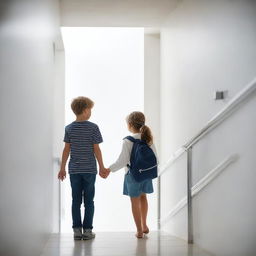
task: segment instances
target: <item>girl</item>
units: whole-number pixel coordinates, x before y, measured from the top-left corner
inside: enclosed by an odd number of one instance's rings
[[[142,238],[145,234],[149,233],[149,229],[147,225],[147,220],[148,204],[146,194],[149,193],[153,193],[153,189],[152,180],[150,179],[140,182],[136,182],[128,170],[127,166],[130,162],[130,157],[133,144],[130,140],[124,139],[121,152],[116,162],[111,165],[107,170],[106,177],[110,172],[114,172],[124,167],[125,167],[125,173],[123,191],[124,195],[130,196],[133,216],[137,229],[136,238]],[[141,139],[146,141],[146,142],[152,149],[156,156],[156,150],[153,144],[153,137],[151,131],[148,126],[145,125],[145,117],[142,112],[134,111],[126,118],[128,129],[133,135],[132,136],[136,139]]]

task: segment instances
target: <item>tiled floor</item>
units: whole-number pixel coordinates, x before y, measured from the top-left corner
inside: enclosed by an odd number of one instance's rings
[[[128,232],[98,232],[95,239],[86,241],[74,241],[72,234],[52,234],[41,256],[81,256],[79,255],[88,256],[160,256],[210,256],[210,254],[200,249],[194,245],[189,245],[184,241],[177,238],[161,232],[152,232],[142,239],[137,239],[134,235],[134,233]]]

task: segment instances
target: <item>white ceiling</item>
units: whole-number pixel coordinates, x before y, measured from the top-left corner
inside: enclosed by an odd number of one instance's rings
[[[60,0],[61,18],[61,26],[70,27],[80,27],[78,26],[87,27],[109,27],[113,26],[118,27],[159,27],[165,19],[176,6],[176,5],[179,0]]]

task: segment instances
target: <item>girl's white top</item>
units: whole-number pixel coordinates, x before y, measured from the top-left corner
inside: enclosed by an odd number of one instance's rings
[[[124,138],[121,152],[118,158],[115,163],[114,163],[109,167],[111,172],[114,172],[120,169],[125,167],[125,173],[129,172],[128,171],[127,164],[130,164],[130,158],[133,145],[133,144],[134,143],[127,139],[125,139]],[[132,135],[135,139],[141,139],[141,134],[139,133],[137,133]],[[150,146],[153,151],[154,152],[156,157],[157,157],[156,149],[153,143],[151,146]]]

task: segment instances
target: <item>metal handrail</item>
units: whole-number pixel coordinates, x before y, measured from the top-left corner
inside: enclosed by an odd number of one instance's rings
[[[256,78],[255,78],[247,85],[237,94],[236,94],[234,98],[230,100],[228,104],[209,121],[206,124],[202,129],[185,144],[175,152],[167,162],[162,168],[160,166],[160,170],[159,176],[161,176],[169,167],[172,164],[185,152],[187,152],[187,201],[188,207],[187,205],[188,213],[188,243],[193,244],[193,227],[192,204],[192,149],[194,145],[208,133],[221,123],[247,98],[256,90]],[[160,187],[161,183],[159,179],[158,184],[158,208],[160,209],[161,205],[160,200]],[[158,210],[158,227],[160,230],[160,217],[161,215],[160,210]]]
[[[234,97],[234,98],[230,100],[228,104],[209,121],[206,124],[201,130],[186,143],[176,151],[175,151],[169,159],[164,165],[160,167],[160,171],[159,176],[166,172],[170,165],[176,161],[179,157],[191,147],[194,145],[201,139],[210,131],[218,125],[227,118],[238,105],[239,105],[249,96],[256,90],[256,78],[254,78],[251,82],[238,93]]]
[[[158,176],[160,176],[167,171],[169,166],[177,160],[186,150],[184,147],[182,147],[180,148],[172,154],[172,155],[169,159],[165,164],[160,166],[160,173],[159,171]]]
[[[256,90],[256,78],[255,78],[237,94],[236,94],[234,98],[230,100],[228,104],[219,112],[201,129],[199,133],[198,133],[187,142],[183,147],[188,148],[194,145],[211,130],[214,128],[227,118],[238,105],[239,105],[249,96]]]
[[[192,197],[194,197],[217,177],[219,176],[221,172],[225,170],[225,169],[236,161],[238,160],[239,156],[238,154],[231,154],[224,159],[204,176],[192,187]],[[170,218],[174,217],[177,213],[187,205],[187,196],[186,196],[180,200],[171,210],[165,217],[161,218],[160,222],[163,224],[168,222]]]

